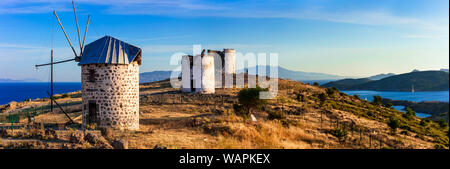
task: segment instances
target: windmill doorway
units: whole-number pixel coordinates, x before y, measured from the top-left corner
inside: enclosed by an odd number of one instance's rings
[[[88,102],[88,110],[87,123],[90,124],[95,124],[99,121],[97,121],[98,108],[98,104],[97,106],[96,101],[92,101],[92,100]]]

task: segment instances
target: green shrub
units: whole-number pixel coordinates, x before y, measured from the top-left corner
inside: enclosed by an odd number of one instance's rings
[[[324,93],[320,93],[318,96],[319,99],[322,104],[326,101],[327,97],[328,96]]]
[[[268,119],[271,120],[276,120],[274,119],[282,120],[286,118],[283,112],[279,111],[267,111],[268,115]]]
[[[435,149],[446,149],[446,146],[445,146],[441,144],[437,144],[433,147],[435,147]]]
[[[406,109],[407,112],[405,113],[411,116],[416,116],[416,112],[410,108],[408,106]]]
[[[300,102],[307,102],[308,100],[306,96],[302,94],[297,94],[296,98],[297,96],[296,100]]]
[[[373,100],[372,103],[377,106],[383,105],[382,104],[382,97],[380,96],[373,96]]]
[[[239,111],[235,111],[245,116],[250,116],[252,110],[254,109],[258,109],[267,104],[267,100],[263,99],[260,99],[260,92],[267,91],[267,89],[263,89],[259,87],[255,87],[257,88],[249,88],[243,89],[239,91],[238,96],[239,105],[234,105],[234,109]]]
[[[448,126],[448,124],[444,119],[440,119],[438,122],[438,123],[440,126],[440,127],[444,128]]]
[[[243,117],[244,119],[248,119],[250,118],[250,114],[248,113],[247,112],[244,108],[243,105],[235,104],[233,104],[234,113],[239,116]]]
[[[396,117],[392,117],[388,120],[387,125],[393,130],[391,131],[396,132],[397,128],[400,128],[401,127],[401,123],[400,123],[399,119],[395,118]]]
[[[336,93],[339,93],[339,90],[337,88],[333,87],[329,88],[327,88],[326,91],[327,95],[331,97],[334,97]]]
[[[408,125],[402,125],[398,128],[402,128],[401,129],[413,132],[412,128]]]
[[[330,134],[336,137],[337,139],[338,137],[339,142],[342,142],[346,140],[348,134],[347,130],[343,129],[345,128],[337,127],[339,128],[336,128],[332,130],[331,130]]]
[[[405,130],[404,130],[399,133],[403,135],[409,136],[409,132]]]
[[[353,96],[353,97],[359,100],[360,100],[360,96],[356,94],[354,95]]]
[[[66,93],[67,94],[64,94],[60,97],[63,98],[70,98],[70,95]]]
[[[391,103],[387,103],[383,105],[388,108],[392,108],[393,106],[393,104]]]
[[[430,119],[423,118],[422,120],[421,118],[420,125],[423,126],[427,126],[430,121]]]
[[[411,119],[416,116],[416,112],[411,109],[412,108],[406,107],[406,111],[408,111],[404,114],[402,116],[407,119]]]
[[[367,112],[367,116],[370,117],[375,118],[376,117],[375,113],[371,112]]]

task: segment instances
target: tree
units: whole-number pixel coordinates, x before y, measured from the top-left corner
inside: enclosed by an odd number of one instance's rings
[[[327,98],[327,95],[324,93],[320,93],[318,96],[319,99],[322,105],[326,100]]]
[[[314,82],[313,85],[315,86],[319,86],[321,85],[317,82]]]
[[[416,112],[415,111],[408,107],[406,107],[406,112],[403,116],[408,119],[410,119],[415,116],[416,116]]]
[[[301,94],[297,94],[297,99],[296,97],[297,101],[302,102],[307,102],[307,99],[305,95]]]
[[[449,125],[448,124],[444,119],[440,119],[438,122],[438,125],[439,123],[440,127],[444,128]]]
[[[238,100],[240,105],[236,107],[238,107],[241,106],[243,111],[248,115],[250,115],[252,110],[255,109],[257,109],[267,104],[267,100],[263,99],[260,99],[260,92],[265,91],[267,91],[267,89],[263,89],[259,87],[255,87],[257,88],[250,88],[242,89],[238,94]]]
[[[377,96],[373,96],[373,101],[372,101],[374,105],[380,106],[381,104],[382,106],[382,97],[380,96],[375,95]]]
[[[389,103],[384,104],[384,106],[388,108],[392,108],[393,106],[393,104],[389,102]]]
[[[332,129],[330,133],[337,138],[338,138],[339,142],[341,142],[341,143],[345,141],[347,137],[348,133],[346,129],[345,131],[345,129],[341,127],[337,127],[337,128]]]
[[[396,132],[397,128],[399,128],[401,126],[400,121],[396,118],[392,117],[388,120],[387,125],[393,130],[391,131]]]
[[[335,94],[340,92],[339,91],[337,88],[333,87],[329,88],[327,88],[326,91],[327,95],[331,97],[334,97]]]
[[[430,119],[422,118],[420,122],[420,125],[423,126],[427,126],[430,121]]]

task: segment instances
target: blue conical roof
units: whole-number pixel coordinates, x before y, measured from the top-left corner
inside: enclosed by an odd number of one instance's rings
[[[136,57],[141,57],[141,49],[137,47],[117,39],[110,36],[106,36],[99,39],[85,46],[81,59],[78,65],[91,64],[129,64],[134,61]]]

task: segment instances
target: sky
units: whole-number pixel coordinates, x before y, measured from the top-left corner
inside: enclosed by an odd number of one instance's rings
[[[282,0],[249,0],[245,1],[229,0],[168,0],[75,0],[81,37],[84,33],[88,14],[91,16],[86,39],[87,44],[106,35],[112,36],[143,49],[141,72],[160,70],[173,70],[177,65],[170,65],[170,56],[177,52],[192,53],[192,45],[198,44],[210,49],[234,48],[239,52],[245,53],[250,52],[279,53],[279,66],[296,71],[315,72],[354,77],[364,77],[384,73],[405,73],[414,70],[436,70],[449,67],[449,0]],[[1,0],[0,8],[0,79],[34,79],[42,81],[49,81],[49,67],[35,69],[34,65],[48,62],[50,58],[50,49],[54,50],[55,61],[74,58],[74,56],[56,19],[52,12],[56,11],[75,49],[79,52],[79,43],[71,0]],[[55,81],[80,81],[80,67],[74,62],[55,65]]]

